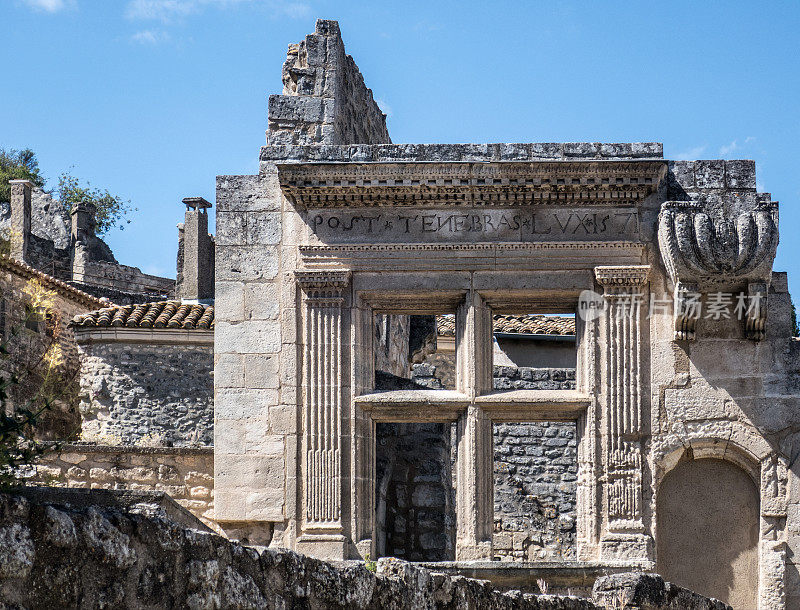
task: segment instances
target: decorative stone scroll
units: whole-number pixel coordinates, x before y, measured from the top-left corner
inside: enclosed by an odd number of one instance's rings
[[[304,508],[302,524],[303,534],[326,533],[340,534],[342,529],[342,434],[343,404],[342,387],[343,307],[345,300],[343,292],[350,282],[350,270],[331,270],[327,271],[296,271],[295,276],[303,292],[304,312],[304,339],[303,362],[304,390],[303,435]]]
[[[601,545],[607,557],[620,559],[647,558],[650,541],[645,532],[643,516],[642,469],[642,357],[643,350],[641,321],[643,309],[647,306],[646,288],[650,266],[607,266],[595,268],[596,281],[603,287],[607,308],[603,319],[606,348],[604,353],[605,403],[603,446],[606,515]]]
[[[766,318],[766,299],[771,277],[772,267],[778,243],[778,204],[762,196],[750,209],[740,213],[732,219],[726,218],[724,212],[712,209],[702,201],[668,201],[662,205],[658,221],[658,240],[663,261],[674,286],[675,340],[694,340],[697,309],[691,309],[688,296],[723,285],[742,284],[747,285],[748,305],[745,323],[745,336],[756,341],[764,338]]]

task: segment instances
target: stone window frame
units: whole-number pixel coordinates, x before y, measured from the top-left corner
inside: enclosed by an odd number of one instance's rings
[[[365,322],[371,324],[375,314],[428,315],[447,313],[455,314],[456,333],[456,390],[412,390],[376,391],[374,385],[374,341],[364,341],[363,349],[353,351],[353,370],[362,372],[362,383],[354,385],[353,402],[374,422],[411,423],[457,423],[456,560],[493,560],[492,541],[494,525],[494,477],[493,424],[550,421],[575,421],[578,435],[578,464],[581,469],[582,439],[587,421],[586,413],[591,403],[585,371],[586,353],[591,346],[579,336],[587,326],[580,324],[576,332],[576,390],[529,390],[495,391],[492,386],[492,313],[512,313],[516,311],[577,313],[578,296],[574,294],[552,294],[539,290],[514,293],[467,289],[463,290],[439,290],[411,293],[404,291],[355,291],[354,298]],[[360,330],[367,337],[375,337],[372,328]],[[584,497],[579,493],[577,498],[579,515]],[[579,518],[577,528],[585,527]]]

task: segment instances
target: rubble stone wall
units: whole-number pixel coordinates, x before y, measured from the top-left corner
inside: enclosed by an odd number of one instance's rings
[[[169,446],[210,446],[213,442],[213,345],[177,344],[156,345],[143,343],[111,342],[81,344],[82,357],[81,372],[81,412],[83,416],[83,433],[86,438],[130,444],[145,443]]]
[[[26,473],[25,483],[61,487],[96,489],[125,489],[137,491],[162,491],[213,529],[218,529],[213,520],[213,448],[187,448],[112,446],[81,444],[68,444],[41,457],[36,465]]]
[[[599,605],[583,598],[496,591],[488,582],[431,572],[394,559],[381,560],[370,571],[364,563],[332,564],[284,550],[266,550],[260,553],[214,534],[184,528],[168,518],[156,505],[140,504],[128,509],[91,505],[79,507],[29,501],[21,497],[4,494],[0,496],[0,603],[10,607],[245,608],[343,608],[354,609],[405,608],[435,609],[482,608],[548,610],[589,610],[607,608],[666,610],[727,610],[725,605],[666,583],[656,575],[624,574],[599,579],[596,586]]]
[[[494,527],[493,548],[495,558],[506,561],[574,560],[576,556],[577,433],[575,422],[537,422],[494,425]],[[441,561],[454,559],[455,494],[453,472],[456,450],[452,426],[441,424],[384,424],[377,426],[377,470],[376,505],[379,556],[394,556],[413,561]],[[495,389],[574,389],[575,369],[494,368]],[[439,368],[428,363],[412,365],[412,381],[422,387],[442,389]]]
[[[577,448],[576,424],[572,422],[537,422],[513,424],[498,423],[494,425],[494,472],[495,476],[493,552],[496,558],[503,560],[530,561],[545,560],[576,560],[576,539]]]

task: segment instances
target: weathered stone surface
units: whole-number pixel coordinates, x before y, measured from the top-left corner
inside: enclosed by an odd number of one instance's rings
[[[659,528],[658,500],[666,475],[687,460],[723,459],[758,483],[758,507],[749,499],[748,511],[760,511],[758,592],[761,607],[779,609],[800,597],[795,561],[782,545],[799,549],[796,403],[800,384],[800,349],[792,338],[791,303],[782,276],[771,271],[777,240],[777,204],[756,191],[755,164],[745,160],[668,161],[659,143],[390,144],[375,106],[342,48],[337,26],[321,21],[315,33],[289,51],[283,74],[284,93],[270,100],[270,123],[259,175],[218,178],[221,241],[216,278],[224,284],[217,329],[217,410],[217,505],[221,521],[267,520],[283,543],[322,557],[342,559],[386,553],[435,553],[467,560],[574,558],[593,565],[653,568]],[[575,367],[539,359],[536,368],[506,368],[492,345],[492,316],[528,312],[575,312]],[[431,316],[451,314],[454,328],[446,356],[425,342],[406,352],[403,316]],[[765,306],[714,318],[711,295],[725,291]],[[715,562],[682,556],[686,569],[704,573],[734,571],[735,559],[717,555]],[[376,452],[375,423],[408,427],[392,441],[401,450]],[[446,506],[455,497],[455,545],[451,545]],[[695,320],[690,311],[693,291],[702,293],[703,316]],[[415,457],[401,445],[416,435],[427,440]],[[261,372],[278,369],[278,387],[266,387]],[[273,489],[264,493],[260,457]],[[446,435],[457,421],[454,440]],[[498,479],[496,465],[508,468]],[[284,447],[281,463],[274,448]]]
[[[80,408],[83,419],[83,439],[124,444],[143,444],[167,446],[211,445],[213,436],[213,345],[182,344],[150,345],[121,340],[108,342],[88,342],[81,345],[81,399]]]
[[[707,598],[681,587],[665,581],[657,574],[631,573],[624,573],[599,578],[594,584],[593,595],[594,602],[609,607],[628,608],[644,610],[662,609],[667,610],[731,610],[731,607],[718,600]]]

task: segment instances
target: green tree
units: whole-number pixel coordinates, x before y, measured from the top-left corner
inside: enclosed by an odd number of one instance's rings
[[[10,202],[10,189],[9,180],[20,179],[27,179],[33,182],[37,186],[42,187],[46,183],[40,172],[38,161],[34,152],[30,149],[17,150],[13,149],[6,150],[0,147],[0,202]]]
[[[104,190],[91,186],[88,182],[82,185],[79,179],[68,173],[64,173],[59,177],[58,192],[58,199],[69,209],[81,202],[93,203],[96,208],[96,231],[98,235],[103,235],[115,227],[124,230],[124,224],[131,223],[128,214],[137,210],[130,206],[130,202],[111,194],[108,190]]]

